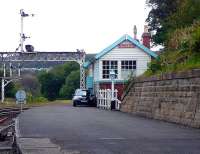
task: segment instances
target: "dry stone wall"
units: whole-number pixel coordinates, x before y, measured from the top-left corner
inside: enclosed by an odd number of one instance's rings
[[[129,91],[122,101],[121,111],[126,112],[132,113],[143,116],[151,118],[163,120],[167,121],[181,124],[193,127],[200,128],[200,70],[193,70],[191,71],[174,74],[173,73],[169,74],[165,74],[158,77],[142,78],[137,78],[133,83]]]

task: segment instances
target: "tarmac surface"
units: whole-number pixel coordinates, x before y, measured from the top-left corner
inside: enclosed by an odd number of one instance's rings
[[[51,152],[55,154],[59,153],[72,154],[200,154],[200,129],[185,128],[187,127],[156,120],[142,118],[117,111],[102,110],[89,107],[74,107],[70,105],[58,105],[56,106],[48,106],[35,108],[25,111],[19,115],[17,127],[17,132],[19,139],[19,143],[24,153],[30,153],[32,154],[41,152],[41,153],[45,154],[45,151],[50,154]]]

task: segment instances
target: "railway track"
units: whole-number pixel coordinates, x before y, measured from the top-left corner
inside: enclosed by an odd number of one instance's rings
[[[16,154],[17,149],[15,141],[15,123],[14,119],[16,118],[19,113],[20,115],[20,109],[18,108],[1,108],[0,111],[0,154]],[[27,109],[29,108],[25,108],[23,110]]]

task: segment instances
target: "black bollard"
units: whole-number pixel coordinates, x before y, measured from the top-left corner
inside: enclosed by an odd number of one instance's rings
[[[116,109],[115,106],[115,100],[112,100],[111,103],[111,110],[115,110]]]

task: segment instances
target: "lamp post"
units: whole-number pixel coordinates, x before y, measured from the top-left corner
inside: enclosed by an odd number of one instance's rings
[[[111,110],[114,109],[115,109],[115,105],[114,94],[114,80],[116,75],[114,70],[112,69],[109,74],[110,75],[111,83]]]

